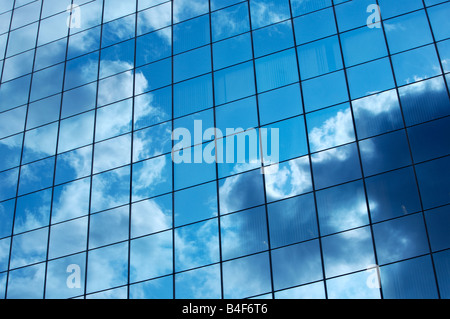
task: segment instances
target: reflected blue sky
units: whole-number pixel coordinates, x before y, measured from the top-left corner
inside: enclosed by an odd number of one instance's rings
[[[384,298],[437,297],[434,270],[438,279],[441,297],[448,296],[448,236],[443,225],[448,225],[449,184],[449,77],[448,2],[379,0],[383,19],[382,28],[366,27],[368,0],[348,1],[314,0],[192,0],[150,0],[135,2],[115,0],[75,1],[82,8],[81,28],[67,28],[67,1],[16,1],[16,7],[11,21],[12,0],[0,3],[0,298],[8,282],[8,297],[41,298],[46,279],[46,298],[73,297],[87,293],[96,298],[126,298],[128,285],[130,298],[211,298],[221,298],[221,283],[225,298],[241,298],[274,292],[276,298],[324,298],[325,288],[329,298],[380,298],[380,290],[366,287],[366,268],[377,260],[380,266]],[[281,145],[278,162],[260,170],[269,149],[259,143],[256,157],[246,153],[248,163],[200,164],[172,164],[172,128],[186,127],[193,132],[194,120],[203,120],[203,127],[279,129]],[[83,286],[74,291],[65,286],[66,267],[70,264],[82,265]],[[184,150],[198,157],[215,142],[209,140]],[[258,143],[264,136],[259,132],[255,135]]]

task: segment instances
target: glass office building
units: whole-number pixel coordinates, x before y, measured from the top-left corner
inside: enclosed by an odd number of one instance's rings
[[[157,298],[162,299],[229,298],[450,298],[450,1],[424,0],[0,0],[0,298]],[[226,128],[276,129],[279,137],[279,163],[266,161],[262,134],[258,134],[258,156],[245,155],[245,161],[214,161],[174,162],[172,133],[177,127],[193,134],[177,152],[199,158],[208,153],[217,159],[217,146],[244,135],[245,131],[227,136],[202,133],[208,128],[226,133]],[[193,135],[201,122],[200,138]]]

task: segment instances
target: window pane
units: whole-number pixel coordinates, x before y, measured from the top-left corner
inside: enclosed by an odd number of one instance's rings
[[[314,198],[312,194],[308,194],[268,205],[268,212],[271,247],[274,248],[306,240],[317,237],[318,232],[315,207],[314,202]]]
[[[432,299],[437,298],[437,291],[431,261],[429,256],[426,256],[401,262],[386,266],[380,268],[381,276],[381,285],[383,288],[383,297],[387,299]]]
[[[417,212],[421,210],[420,200],[417,185],[412,167],[407,168],[375,176],[367,179],[366,184],[370,209],[371,213],[372,221],[376,222]]]
[[[230,259],[262,251],[268,249],[268,244],[266,217],[266,212],[264,207],[260,207],[253,209],[228,215],[221,217],[221,225],[222,257],[224,259]]]
[[[374,257],[373,246],[371,233],[369,227],[353,230],[323,238],[322,241],[326,276],[331,277],[359,270],[365,270],[368,266],[373,265],[375,260]],[[352,250],[352,255],[347,253]]]
[[[412,215],[374,225],[373,227],[374,237],[376,244],[377,254],[379,263],[382,264],[393,262],[427,253],[429,252],[428,244],[423,217],[420,213]]]
[[[319,216],[319,226],[320,224],[321,235],[326,235],[366,225],[369,223],[367,207],[363,183],[360,181],[355,182],[317,192],[317,205]]]

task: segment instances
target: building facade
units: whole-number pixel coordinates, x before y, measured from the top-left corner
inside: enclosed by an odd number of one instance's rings
[[[342,299],[346,298],[427,299],[450,298],[450,22],[450,1],[434,0],[47,0],[1,0],[0,13],[0,298],[138,298],[179,299],[208,298]]]

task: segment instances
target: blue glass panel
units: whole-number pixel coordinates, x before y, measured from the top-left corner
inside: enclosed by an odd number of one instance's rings
[[[299,17],[294,20],[294,27],[296,38],[297,44],[301,44],[305,43],[332,35],[336,33],[336,28],[334,14],[332,7],[324,10],[317,11],[310,14]],[[326,1],[319,1],[300,1],[301,4],[307,2],[311,3],[328,2]],[[291,1],[293,7],[293,11],[295,11],[295,4],[299,2],[299,1]]]
[[[327,278],[359,270],[365,270],[368,266],[373,265],[375,261],[373,249],[372,237],[369,227],[357,229],[322,238],[322,244],[324,257],[325,271]],[[350,251],[352,252],[351,254],[347,253]]]
[[[342,68],[342,60],[337,36],[333,36],[307,44],[298,47],[298,58],[302,80],[332,72]]]
[[[424,10],[415,12],[385,21],[384,26],[391,54],[417,47],[432,42],[432,38],[426,15]]]
[[[433,251],[435,251],[450,248],[450,235],[448,231],[448,226],[450,221],[449,206],[444,207],[428,211],[425,212],[426,222],[427,227],[430,240],[430,244]]]
[[[224,298],[229,299],[238,299],[266,293],[271,290],[271,284],[269,264],[269,257],[267,253],[263,253],[226,262],[223,265],[223,280]],[[246,282],[246,284],[242,286],[242,282]]]
[[[450,194],[448,190],[450,186],[450,171],[447,169],[450,164],[450,157],[446,157],[441,159],[436,160],[422,164],[416,166],[417,177],[419,182],[419,186],[423,203],[424,209],[432,208],[441,205],[446,204],[450,202]]]
[[[299,81],[297,69],[297,61],[295,53],[295,50],[291,49],[270,55],[256,60],[255,63],[258,88],[258,92],[262,92]]]
[[[412,167],[402,169],[368,178],[366,184],[372,221],[376,222],[417,212],[421,210],[421,205],[417,185]]]
[[[408,142],[405,131],[402,130],[365,140],[359,142],[363,169],[366,176],[375,174],[409,165],[411,164],[411,159]]]
[[[220,260],[219,253],[219,239],[218,234],[219,228],[217,219],[205,221],[175,229],[175,271],[181,271],[217,262]]]
[[[385,266],[380,268],[381,281],[381,285],[383,288],[383,297],[387,299],[432,299],[437,298],[437,289],[430,256],[426,256]]]
[[[140,283],[131,285],[130,288],[130,299],[173,299],[173,280],[172,276],[164,277]]]
[[[279,89],[260,94],[258,97],[259,107],[259,113],[261,125],[292,117],[303,113],[302,100],[299,84],[294,84]]]
[[[0,217],[2,221],[0,225],[0,238],[6,237],[11,235],[14,216],[14,212],[15,200],[9,200],[11,201],[7,201],[0,203]]]
[[[240,210],[259,205],[264,204],[264,198],[262,176],[259,170],[249,172],[240,174],[219,181],[219,186],[220,210],[221,214],[225,214],[231,212]]]
[[[448,93],[445,88],[445,84],[442,77],[435,78],[419,82],[400,88],[399,87],[399,92],[405,119],[405,121],[408,126],[424,122],[450,114],[450,103]]]
[[[221,217],[220,225],[221,229],[222,257],[225,260],[243,256],[263,251],[268,249],[268,240],[266,218],[266,212],[265,207],[259,207],[257,208],[228,215]]]
[[[424,222],[422,214],[415,214],[374,225],[373,230],[379,264],[383,264],[393,262],[427,253],[429,252],[428,244]]]
[[[172,226],[172,194],[157,197],[132,204],[131,217],[131,237],[133,238],[170,229]]]
[[[244,97],[255,94],[255,82],[253,66],[253,62],[248,62],[215,72],[215,79],[214,83],[215,91],[215,97],[216,105],[218,105],[229,102]]]
[[[128,263],[128,243],[122,243],[103,248],[89,251],[88,255],[87,276],[87,293],[89,293],[114,287],[126,284],[127,283]],[[108,277],[104,275],[108,273]]]
[[[77,219],[52,226],[50,230],[49,255],[49,258],[55,258],[80,252],[86,250],[87,245],[88,217]]]
[[[130,241],[130,280],[133,282],[149,279],[171,273],[173,269],[172,230]]]
[[[50,210],[52,191],[50,189],[24,196],[17,199],[16,209],[14,223],[14,232],[15,234],[39,228],[48,225],[50,220]]]
[[[218,204],[217,199],[217,184],[214,182],[209,183],[187,189],[182,191],[176,192],[174,196],[175,218],[175,226],[178,226],[195,222],[205,219],[216,217],[218,212],[217,208]]]
[[[291,246],[285,248],[277,249],[272,251],[272,262],[274,281],[274,290],[282,289],[319,280],[323,278],[321,263],[319,243],[318,240],[314,240],[308,242]]]
[[[211,16],[212,39],[214,42],[223,39],[242,33],[249,31],[250,29],[248,5],[247,3],[242,3],[234,6],[231,6],[221,10],[213,12]]]
[[[175,278],[175,295],[177,299],[221,299],[221,282],[220,265],[214,265],[198,269],[177,274]]]
[[[315,184],[318,189],[339,184],[361,178],[361,170],[358,156],[356,144],[351,144],[313,154],[311,158]]]
[[[252,48],[251,37],[249,33],[246,33],[241,35],[221,41],[213,43],[213,57],[214,69],[219,69],[223,68],[252,59]]]
[[[44,290],[45,270],[45,262],[34,266],[27,267],[10,272],[9,276],[8,287],[8,292],[7,299],[42,299]]]
[[[317,205],[321,235],[326,235],[366,225],[369,223],[368,213],[363,183],[358,181],[316,192]]]
[[[268,205],[268,212],[269,224],[271,247],[274,248],[306,240],[317,237],[318,233],[314,200],[314,198],[312,194],[296,197]]]
[[[449,250],[439,253],[433,255],[436,271],[441,298],[445,299],[449,299],[450,297],[450,252]]]

